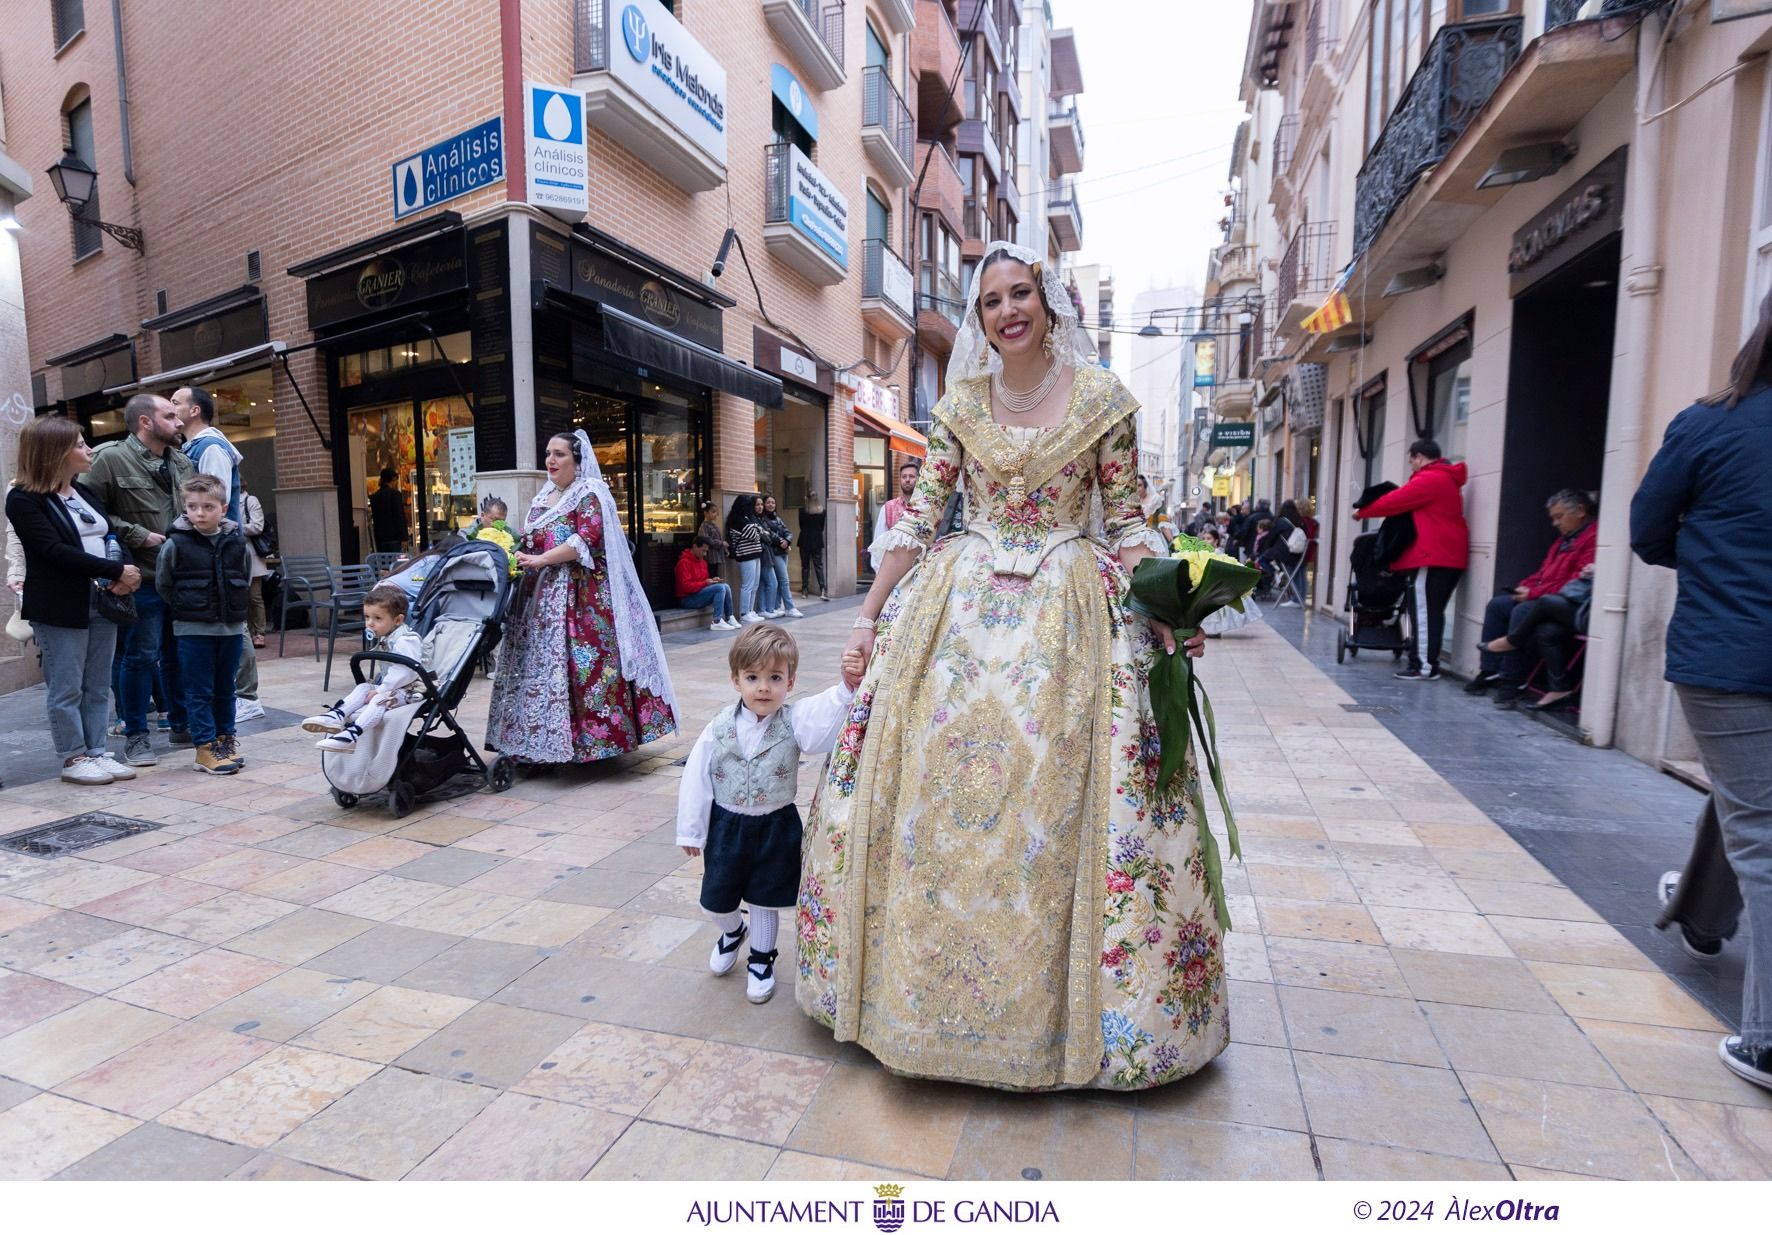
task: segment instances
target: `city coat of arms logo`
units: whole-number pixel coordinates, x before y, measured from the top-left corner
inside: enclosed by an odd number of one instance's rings
[[[873,1207],[873,1220],[876,1227],[887,1235],[894,1235],[903,1224],[905,1213],[902,1185],[892,1184],[875,1185],[876,1198]]]

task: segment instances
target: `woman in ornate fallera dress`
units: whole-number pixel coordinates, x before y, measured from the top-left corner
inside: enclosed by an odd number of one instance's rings
[[[530,505],[515,558],[528,594],[506,632],[490,707],[487,741],[492,748],[527,762],[546,764],[584,763],[619,755],[676,731],[676,703],[658,632],[635,570],[617,509],[587,436],[580,431],[550,438],[545,458],[549,479]]]
[[[1177,649],[1172,632],[1125,607],[1132,565],[1165,550],[1136,501],[1136,402],[1112,373],[1099,367],[1056,272],[1026,249],[993,243],[979,267],[929,439],[929,458],[851,639],[870,665],[812,808],[797,916],[798,998],[803,1010],[898,1073],[1012,1089],[1153,1087],[1194,1073],[1227,1046],[1229,1031],[1223,952],[1193,816],[1179,787],[1156,795],[1159,744],[1146,678],[1155,656],[1200,653],[1201,638]],[[957,485],[964,488],[968,521],[963,532],[935,542],[935,523]]]

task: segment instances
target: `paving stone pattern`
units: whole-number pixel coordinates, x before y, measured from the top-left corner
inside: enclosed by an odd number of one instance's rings
[[[375,800],[342,812],[327,795],[310,736],[286,724],[247,738],[241,776],[209,780],[172,757],[132,783],[82,791],[7,768],[0,831],[91,808],[164,822],[162,830],[54,861],[0,854],[0,1178],[322,1179],[929,1178],[1768,1178],[1772,1173],[1772,1096],[1726,1075],[1713,1054],[1723,1024],[1510,829],[1500,799],[1478,801],[1378,717],[1344,710],[1355,698],[1267,626],[1214,642],[1201,670],[1211,689],[1247,860],[1227,872],[1237,930],[1227,939],[1233,1046],[1200,1076],[1144,1094],[1019,1095],[896,1078],[798,1013],[785,969],[773,1003],[750,1007],[738,978],[712,979],[704,964],[715,931],[695,907],[699,867],[672,846],[678,758],[730,692],[722,636],[673,636],[669,652],[687,722],[678,737],[597,767],[525,777],[505,796],[469,791],[395,821]],[[835,603],[792,625],[803,646],[802,688],[828,683],[853,607]],[[266,701],[290,717],[323,703],[315,664],[295,654],[262,665]],[[479,684],[465,710],[479,733],[489,689]]]

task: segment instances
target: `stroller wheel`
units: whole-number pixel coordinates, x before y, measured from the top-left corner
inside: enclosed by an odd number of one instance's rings
[[[1345,630],[1338,630],[1337,635],[1336,660],[1338,664],[1344,663],[1348,650],[1346,634]]]
[[[488,786],[496,793],[505,792],[515,784],[517,770],[516,761],[506,756],[500,756],[491,763],[486,774]]]
[[[358,795],[336,788],[331,789],[331,794],[338,806],[344,809],[352,809],[359,803]]]
[[[402,780],[395,780],[388,786],[388,809],[395,818],[403,818],[411,812],[415,803],[415,794],[411,785]]]

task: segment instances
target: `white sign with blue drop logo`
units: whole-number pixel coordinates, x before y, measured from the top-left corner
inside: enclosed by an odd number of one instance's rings
[[[663,5],[627,3],[618,12],[620,43],[610,42],[608,61],[610,74],[630,88],[659,120],[673,127],[724,168],[727,158],[726,73],[720,62],[701,46]],[[618,0],[610,0],[609,9],[615,11]]]
[[[588,214],[588,155],[585,131],[585,99],[582,91],[530,82],[525,84],[525,150],[529,201],[532,205],[576,221]]]
[[[392,164],[391,173],[395,219],[403,217],[505,179],[506,169],[502,117],[496,117]]]

